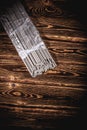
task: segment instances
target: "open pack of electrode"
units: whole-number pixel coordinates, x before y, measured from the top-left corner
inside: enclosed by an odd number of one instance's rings
[[[27,69],[32,77],[36,77],[38,75],[43,74],[41,73],[45,72],[50,69],[54,69],[56,66],[56,64],[48,50],[39,33],[39,32],[33,23],[25,9],[23,5],[20,1],[15,1],[14,3],[4,9],[3,10],[0,15],[0,20],[4,28],[12,42],[12,43],[16,49],[19,55],[27,68]]]

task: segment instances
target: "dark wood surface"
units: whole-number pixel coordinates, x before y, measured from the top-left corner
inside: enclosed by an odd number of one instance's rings
[[[18,55],[15,49],[7,35],[2,26],[0,24],[0,127],[13,127],[17,128],[27,127],[33,129],[57,129],[55,130],[62,129],[68,129],[72,128],[74,129],[79,128],[83,128],[81,129],[87,128],[86,124],[87,118],[87,23],[84,16],[85,10],[80,12],[81,5],[79,9],[78,6],[73,2],[70,3],[68,0],[24,0],[24,5],[27,11],[33,22],[39,31],[45,43],[57,64],[57,67],[53,70],[48,71],[42,75],[35,78],[32,78],[26,68],[22,61]],[[79,10],[77,11],[77,7]]]

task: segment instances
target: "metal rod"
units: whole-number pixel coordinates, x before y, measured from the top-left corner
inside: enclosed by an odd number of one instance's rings
[[[7,11],[1,15],[2,19],[2,21],[1,19],[2,24],[6,31],[8,35],[16,49],[19,55],[23,61],[26,67],[30,73],[30,74],[32,77],[36,77],[37,75],[41,75],[42,73],[47,71],[49,69],[54,69],[56,66],[56,64],[48,50],[39,33],[39,32],[28,15],[26,11],[21,2],[17,2],[11,7],[7,8]]]

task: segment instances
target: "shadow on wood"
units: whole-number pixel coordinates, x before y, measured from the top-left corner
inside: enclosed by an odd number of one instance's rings
[[[39,31],[45,43],[55,60],[58,65],[55,70],[51,70],[47,72],[42,75],[32,79],[27,70],[17,53],[11,42],[2,27],[0,27],[0,42],[0,122],[0,127],[9,127],[20,128],[24,127],[34,129],[65,129],[63,130],[72,128],[74,129],[79,128],[83,128],[81,129],[87,128],[86,124],[87,110],[87,63],[87,25],[85,21],[85,17],[81,19],[83,15],[75,9],[76,10],[71,9],[71,5],[76,7],[80,5],[75,5],[73,1],[68,4],[69,1],[65,0],[36,0],[38,1],[32,0],[24,0],[24,4],[29,15],[32,20]]]

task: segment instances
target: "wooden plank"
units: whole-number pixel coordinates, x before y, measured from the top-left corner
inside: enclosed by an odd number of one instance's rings
[[[0,118],[1,122],[0,123],[0,127],[12,127],[10,126],[19,127],[26,127],[34,129],[45,129],[49,128],[54,130],[55,129],[71,129],[72,126],[73,130],[82,126],[82,128],[86,128],[86,122],[85,118],[87,115],[87,109],[86,105],[87,101],[87,43],[87,23],[83,24],[83,21],[79,21],[78,17],[78,13],[73,12],[73,10],[69,9],[68,0],[36,0],[38,1],[32,0],[25,0],[24,5],[27,11],[35,25],[40,32],[41,36],[57,64],[56,70],[50,70],[42,75],[35,78],[31,78],[31,77],[22,61],[21,60],[11,42],[1,25],[0,26]],[[84,124],[81,123],[84,121]]]

